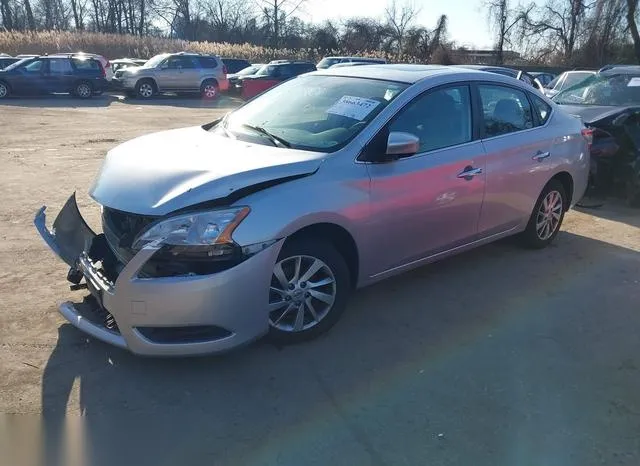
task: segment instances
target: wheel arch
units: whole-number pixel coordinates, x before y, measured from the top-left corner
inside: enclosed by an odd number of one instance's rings
[[[332,244],[345,260],[349,271],[352,287],[357,287],[360,268],[360,262],[357,244],[352,234],[344,227],[336,223],[328,222],[321,222],[307,225],[299,228],[287,236],[284,244],[303,238],[317,238],[327,241]]]
[[[567,197],[567,202],[565,208],[565,212],[571,206],[574,193],[574,182],[573,177],[567,171],[563,171],[556,174],[552,177],[550,181],[555,180],[559,181],[562,185],[564,189],[565,193]]]
[[[217,86],[219,87],[220,85],[219,81],[214,77],[208,76],[210,77],[205,77],[201,79],[200,85],[201,89],[202,87],[205,83],[212,82]]]

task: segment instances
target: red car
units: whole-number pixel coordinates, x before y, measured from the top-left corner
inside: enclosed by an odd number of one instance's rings
[[[241,95],[243,99],[249,99],[282,82],[299,75],[312,71],[316,71],[316,67],[313,63],[304,61],[296,61],[281,60],[271,62],[260,69],[256,74],[238,78],[242,88]]]

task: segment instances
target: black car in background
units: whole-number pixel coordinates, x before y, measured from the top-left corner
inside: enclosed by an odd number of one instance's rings
[[[240,77],[236,85],[240,85],[242,97],[246,99],[251,98],[272,87],[282,82],[302,74],[309,72],[316,71],[316,65],[307,61],[281,60],[275,60],[260,68],[255,74]]]
[[[17,62],[0,71],[0,99],[13,95],[24,95],[62,93],[69,93],[80,98],[87,98],[104,91],[107,87],[108,83],[105,77],[105,71],[99,60],[85,55],[50,55],[24,59]]]
[[[0,56],[0,70],[1,70],[14,63],[20,60],[20,58],[7,56]]]
[[[591,163],[591,189],[599,196],[613,195],[625,198],[630,206],[640,207],[640,66],[627,66],[625,67],[612,67],[599,72],[576,85],[557,94],[553,99],[565,111],[580,118],[592,132]]]
[[[250,62],[244,59],[232,58],[222,58],[223,63],[226,68],[226,74],[234,74],[252,65]]]

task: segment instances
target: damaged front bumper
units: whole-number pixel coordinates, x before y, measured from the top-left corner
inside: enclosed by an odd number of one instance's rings
[[[70,323],[94,338],[138,354],[165,356],[191,355],[220,352],[251,342],[268,331],[268,291],[273,267],[282,245],[279,241],[231,268],[211,275],[203,275],[148,278],[139,276],[139,272],[162,246],[152,243],[140,250],[120,271],[115,279],[110,279],[102,268],[102,259],[96,251],[100,236],[90,229],[80,214],[74,194],[68,200],[54,222],[51,231],[46,225],[45,206],[35,216],[34,223],[38,231],[51,250],[70,266],[69,279],[76,284],[76,288],[88,288],[94,299],[88,304],[63,303],[58,310]]]

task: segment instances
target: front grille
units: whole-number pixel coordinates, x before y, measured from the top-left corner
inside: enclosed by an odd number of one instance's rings
[[[110,247],[122,262],[126,263],[133,257],[134,252],[131,248],[136,236],[146,227],[158,219],[156,216],[148,216],[129,213],[105,207],[102,214],[103,231]]]
[[[117,334],[121,334],[114,316],[101,306],[94,296],[86,296],[83,302],[74,306],[76,310],[82,317],[95,325],[106,329]]]

